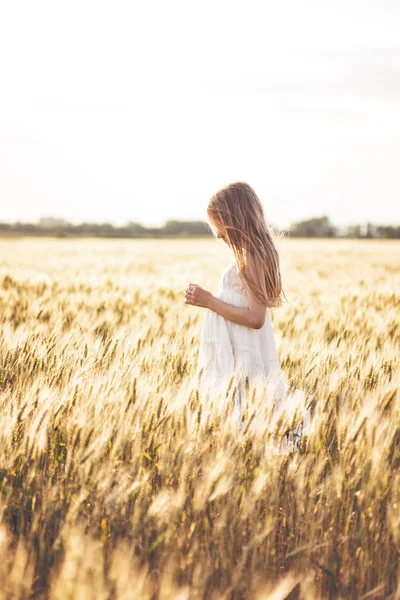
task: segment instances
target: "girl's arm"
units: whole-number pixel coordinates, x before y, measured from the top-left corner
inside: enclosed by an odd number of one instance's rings
[[[211,296],[208,308],[212,310],[226,319],[238,324],[246,326],[255,329],[260,329],[264,325],[266,314],[266,306],[257,303],[249,297],[248,307],[237,307],[223,301],[215,296]]]
[[[249,290],[247,290],[248,300],[248,307],[237,307],[223,301],[213,295],[196,284],[190,283],[185,292],[185,303],[206,308],[212,310],[224,318],[240,325],[243,325],[255,329],[259,329],[264,325],[266,314],[266,306],[258,303]]]

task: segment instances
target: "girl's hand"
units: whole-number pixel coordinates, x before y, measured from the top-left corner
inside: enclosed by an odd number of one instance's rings
[[[200,307],[209,308],[211,299],[214,298],[212,294],[198,285],[194,283],[190,282],[188,286],[185,291],[185,303]]]

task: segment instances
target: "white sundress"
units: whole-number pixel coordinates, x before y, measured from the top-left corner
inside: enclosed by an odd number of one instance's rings
[[[277,416],[284,407],[288,397],[288,388],[282,374],[277,352],[269,311],[267,309],[264,325],[258,330],[229,321],[212,310],[206,310],[202,327],[197,372],[199,379],[199,393],[218,393],[226,390],[233,375],[236,389],[235,396],[235,409],[238,419],[239,430],[243,428],[242,415],[246,376],[250,386],[256,386],[257,382],[268,383],[272,386],[273,394],[272,398],[275,403],[274,415]],[[247,292],[233,262],[224,272],[215,296],[223,301],[235,306],[244,307],[248,305]],[[298,449],[301,434],[308,432],[310,425],[310,408],[307,408],[303,420],[295,430],[286,436],[277,452],[284,453]],[[304,394],[299,389],[294,392]]]

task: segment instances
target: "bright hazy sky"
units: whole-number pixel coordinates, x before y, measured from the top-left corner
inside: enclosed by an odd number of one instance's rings
[[[336,224],[361,222],[400,223],[400,1],[383,0],[291,0],[228,0],[125,2],[117,0],[20,1],[0,0],[0,221],[35,221],[42,216],[62,217],[76,223],[85,220],[124,223],[130,220],[158,226],[168,219],[204,219],[207,202],[217,189],[232,181],[245,180],[256,190],[272,223],[284,227],[297,220],[327,213]]]

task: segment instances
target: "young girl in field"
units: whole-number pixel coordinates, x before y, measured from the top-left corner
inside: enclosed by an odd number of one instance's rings
[[[273,399],[276,415],[283,409],[288,398],[288,390],[281,373],[272,326],[268,309],[281,306],[283,294],[279,256],[274,242],[272,229],[267,224],[261,202],[252,187],[244,182],[235,182],[221,189],[212,196],[207,208],[207,217],[214,235],[225,242],[233,252],[234,260],[223,274],[219,289],[215,295],[195,283],[190,283],[185,291],[185,303],[208,309],[204,317],[198,363],[198,373],[200,377],[200,393],[217,393],[227,390],[232,377],[236,388],[235,403],[240,428],[242,428],[242,407],[245,396],[246,377],[250,387],[269,382],[273,387]],[[298,449],[302,431],[310,425],[310,408],[308,408],[303,420],[295,430],[286,434],[279,450]]]

